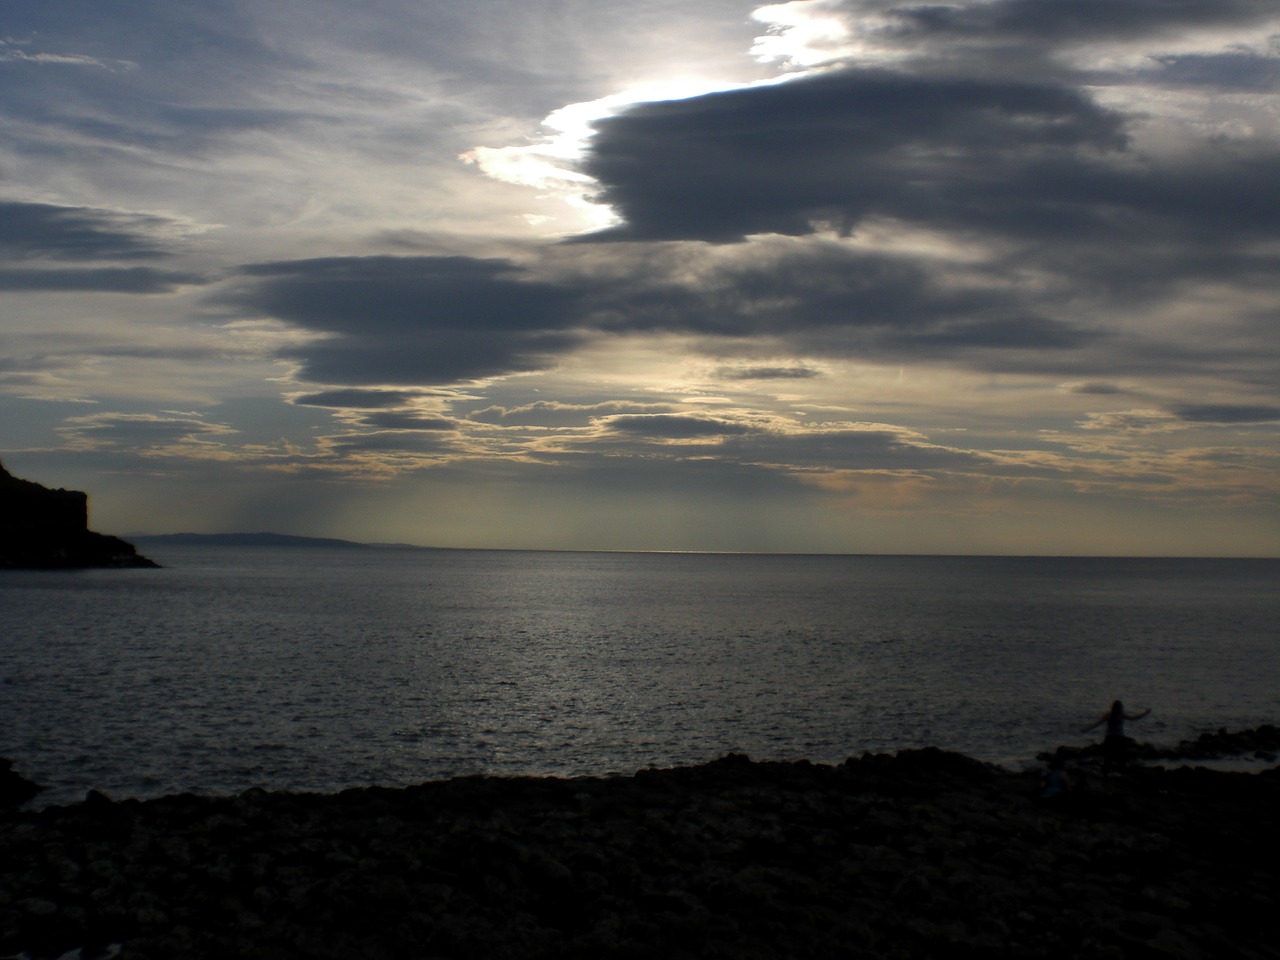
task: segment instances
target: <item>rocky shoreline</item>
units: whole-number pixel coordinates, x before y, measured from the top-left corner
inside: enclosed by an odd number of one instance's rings
[[[251,792],[235,797],[180,796],[118,803],[94,792],[80,805],[0,812],[0,957],[47,958],[488,958],[1010,958],[1280,958],[1272,913],[1280,854],[1280,771],[1249,774],[1139,766],[1103,778],[1087,750],[1065,755],[1074,789],[1063,797],[1039,798],[1036,774],[1010,772],[930,748],[859,758],[834,766],[797,762],[754,762],[735,754],[710,764],[606,778],[463,778],[400,789],[368,788],[327,795]],[[1256,745],[1275,741],[1275,727],[1247,732]]]

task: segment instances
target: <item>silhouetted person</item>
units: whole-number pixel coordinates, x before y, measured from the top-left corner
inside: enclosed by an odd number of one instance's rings
[[[1126,713],[1123,703],[1119,700],[1115,700],[1108,711],[1096,721],[1085,728],[1085,733],[1105,723],[1106,729],[1103,744],[1104,774],[1108,773],[1113,764],[1122,767],[1126,763],[1131,742],[1125,733],[1124,724],[1126,720],[1133,721],[1139,720],[1150,713],[1150,707],[1133,714]]]

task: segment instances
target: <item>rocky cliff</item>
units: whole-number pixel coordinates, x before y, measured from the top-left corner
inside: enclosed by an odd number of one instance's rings
[[[39,484],[14,477],[0,463],[0,568],[14,568],[155,567],[153,562],[138,554],[134,546],[116,537],[99,534],[88,529],[88,498],[84,492],[47,488]]]

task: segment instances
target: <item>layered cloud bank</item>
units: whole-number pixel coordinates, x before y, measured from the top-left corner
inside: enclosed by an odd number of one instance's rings
[[[1004,0],[939,7],[814,0],[758,8],[725,0],[691,10],[628,6],[585,15],[552,1],[467,13],[382,0],[342,23],[213,7],[197,22],[92,20],[96,31],[57,25],[37,11],[0,46],[9,138],[0,203],[0,297],[7,304],[0,375],[4,455],[31,476],[44,464],[101,493],[116,529],[172,529],[219,528],[270,521],[291,531],[476,546],[966,552],[1274,553],[1280,441],[1276,318],[1280,305],[1280,19],[1271,3]]]

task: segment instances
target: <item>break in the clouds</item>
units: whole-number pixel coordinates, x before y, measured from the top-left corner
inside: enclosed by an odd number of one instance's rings
[[[456,545],[1059,552],[1274,552],[1280,504],[1276,317],[1280,315],[1280,14],[1271,0],[1000,0],[926,5],[877,0],[689,4],[496,0],[481,6],[378,0],[353,8],[325,0],[114,7],[69,0],[17,10],[0,43],[0,401],[12,426],[0,445],[7,466],[46,482],[85,485],[118,509],[125,529],[228,527],[283,502],[290,532]]]

